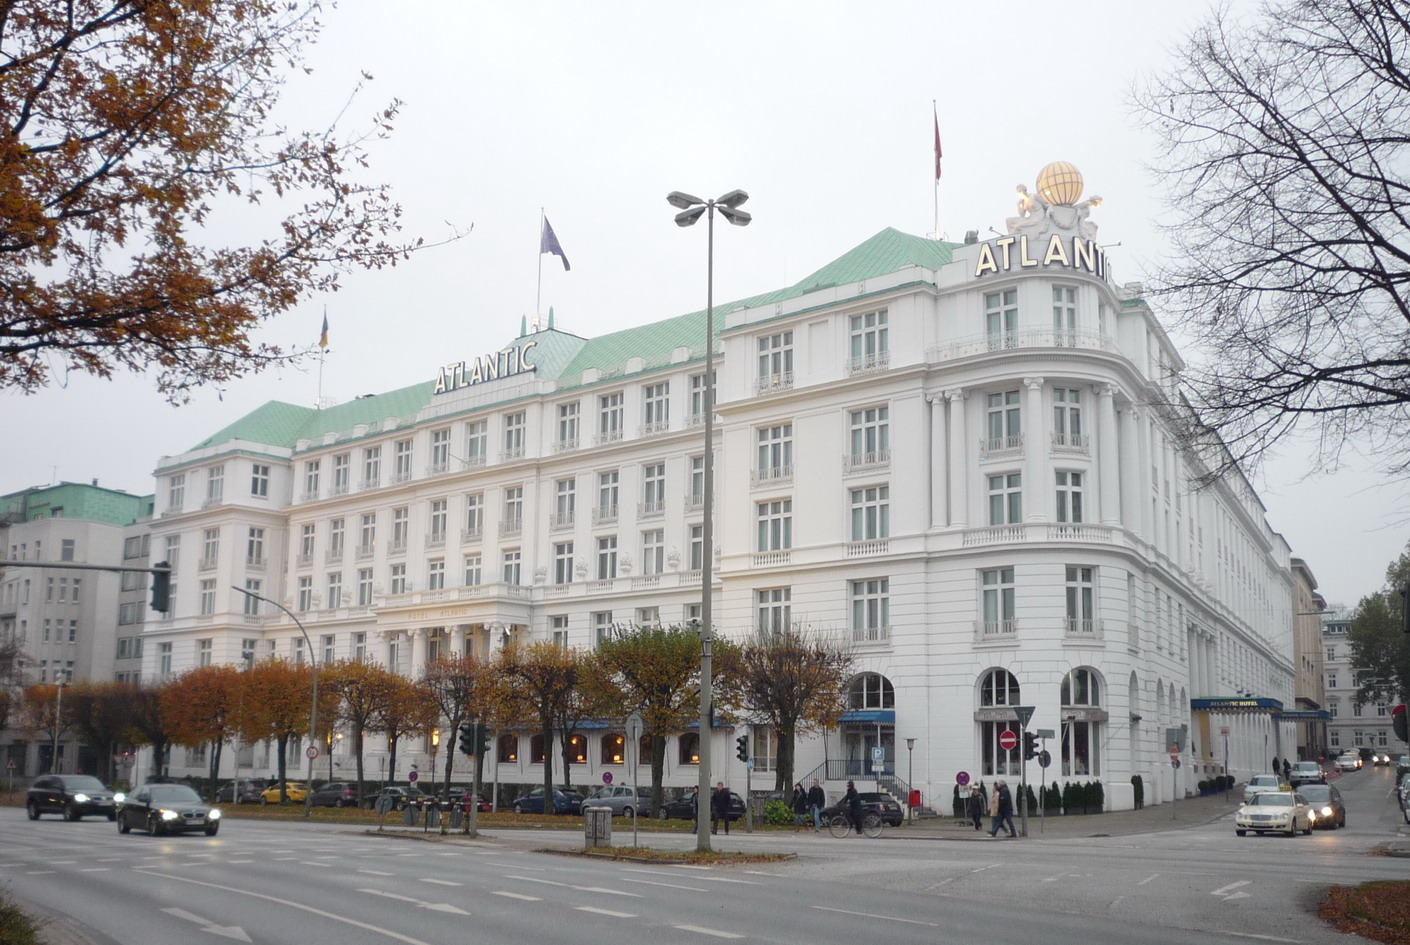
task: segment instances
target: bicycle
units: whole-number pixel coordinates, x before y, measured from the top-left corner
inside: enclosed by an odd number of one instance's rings
[[[831,835],[835,838],[843,838],[849,835],[853,829],[850,816],[844,813],[838,813],[831,818],[828,825]],[[880,837],[882,832],[883,824],[880,817],[874,813],[863,813],[860,832],[873,839]]]

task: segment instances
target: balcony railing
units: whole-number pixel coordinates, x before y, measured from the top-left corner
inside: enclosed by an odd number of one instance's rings
[[[356,559],[365,559],[373,557],[375,550],[375,544],[363,544],[356,547]]]
[[[638,518],[654,518],[664,515],[664,502],[659,500],[644,502],[638,504]]]
[[[669,420],[661,420],[642,424],[639,428],[638,435],[642,437],[655,436],[669,432]]]
[[[266,567],[268,559],[262,556],[247,555],[246,560],[246,567],[250,570],[263,571]]]
[[[891,451],[887,448],[873,451],[849,454],[843,454],[843,462],[844,472],[848,473],[861,470],[871,470],[889,466],[891,455]]]
[[[524,458],[525,454],[525,450],[523,446],[507,447],[500,453],[500,462],[510,462]]]
[[[1101,620],[1096,618],[1074,618],[1068,617],[1065,622],[1065,636],[1069,639],[1078,639],[1099,640],[1103,637]]]
[[[379,488],[380,486],[380,477],[376,478],[364,479],[359,482],[359,491],[367,491]]]
[[[979,439],[980,458],[988,458],[1011,457],[1022,453],[1024,442],[1022,434]]]
[[[849,542],[846,547],[846,554],[848,558],[866,557],[885,554],[889,553],[889,539],[883,538]]]
[[[623,431],[619,428],[614,430],[601,431],[593,435],[593,445],[604,445],[609,443],[621,441],[623,438]]]
[[[1078,348],[1092,350],[1119,351],[1114,339],[1097,331],[1046,328],[1041,328],[971,335],[928,348],[926,354],[927,360],[933,362],[1011,350],[1017,348],[1050,347]]]
[[[757,567],[766,567],[788,565],[791,560],[791,551],[786,550],[756,553],[752,557],[752,566]]]
[[[571,438],[563,439],[557,441],[552,444],[552,453],[558,454],[575,451],[579,449],[579,440],[576,436]]]
[[[852,641],[858,643],[874,643],[885,642],[889,640],[890,626],[874,626],[868,627],[852,628]]]
[[[396,484],[412,481],[412,471],[409,469],[403,469],[393,473],[391,477],[391,483]]]
[[[345,482],[339,483],[335,482],[332,488],[332,496],[341,496],[349,493],[349,485]]]
[[[388,550],[389,555],[401,555],[406,553],[408,548],[408,541],[404,538],[395,538],[389,543]]]
[[[566,510],[549,514],[549,526],[553,530],[571,529],[575,523],[575,510]]]
[[[791,481],[793,477],[793,464],[788,464],[774,467],[754,467],[751,471],[751,484],[757,485]]]
[[[446,542],[446,533],[443,529],[439,531],[434,531],[428,534],[425,539],[425,547],[429,549],[436,548],[443,548]]]
[[[462,528],[461,533],[461,538],[462,542],[478,541],[482,539],[483,530],[482,527],[475,527],[473,528]]]
[[[1003,642],[1016,640],[1019,627],[1018,619],[1009,618],[993,620],[974,620],[974,637],[976,643]]]
[[[878,352],[871,354],[865,355],[849,359],[845,362],[844,369],[847,376],[857,376],[881,372],[889,369],[889,352]]]
[[[703,493],[690,493],[686,495],[684,505],[685,511],[690,512],[703,509],[704,505],[704,494]]]
[[[341,543],[326,550],[325,555],[325,562],[329,564],[339,563],[343,560],[344,552],[344,548]]]
[[[522,516],[513,516],[501,520],[499,524],[499,530],[501,537],[506,537],[522,534],[523,523]]]
[[[755,379],[754,392],[761,395],[792,389],[794,385],[794,375],[792,371],[761,376]]]
[[[432,463],[426,467],[426,476],[436,476],[444,474],[449,471],[449,464],[447,460],[446,462]]]
[[[594,508],[592,515],[594,524],[612,523],[618,520],[619,513],[618,506],[614,504],[609,506],[599,506]]]
[[[1077,523],[1055,523],[1047,525],[1047,538],[1051,541],[1080,541],[1110,543],[1113,539],[1113,529],[1109,526],[1092,525]]]
[[[962,544],[966,546],[1021,542],[1026,541],[1026,532],[1023,525],[1003,525],[966,530],[963,536]]]
[[[214,570],[217,566],[219,560],[215,557],[206,557],[199,560],[198,570],[203,572]]]
[[[1084,434],[1074,434],[1052,433],[1051,438],[1051,450],[1056,453],[1089,454],[1089,437]]]

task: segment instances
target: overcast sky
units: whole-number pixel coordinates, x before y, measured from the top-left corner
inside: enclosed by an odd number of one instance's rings
[[[1052,160],[1072,161],[1105,204],[1094,213],[1118,283],[1135,281],[1167,248],[1156,224],[1163,210],[1156,182],[1144,167],[1153,147],[1127,106],[1130,90],[1207,11],[1201,0],[1162,4],[1077,0],[1063,4],[768,2],[661,3],[405,0],[395,5],[348,0],[326,13],[323,40],[310,56],[315,75],[290,80],[286,121],[322,127],[342,110],[363,69],[375,78],[347,110],[346,121],[357,125],[394,97],[405,103],[392,138],[373,147],[371,179],[392,183],[409,232],[434,240],[475,225],[469,236],[390,270],[345,279],[343,291],[310,301],[262,329],[260,338],[292,347],[316,343],[325,304],[331,328],[321,391],[338,402],[431,379],[438,365],[501,349],[535,311],[540,206],[544,208],[573,267],[568,273],[552,255],[543,259],[542,308],[554,307],[557,328],[589,337],[705,307],[705,227],[679,230],[663,197],[673,189],[711,197],[737,187],[750,192],[751,227],[724,227],[716,241],[716,299],[728,300],[787,285],[888,226],[919,235],[934,232],[932,98],[936,103],[944,148],[939,231],[958,241],[967,229],[1000,230],[1014,206],[1014,188]],[[154,465],[271,399],[313,405],[318,394],[317,362],[198,393],[190,406],[170,408],[142,376],[103,381],[76,376],[40,395],[0,394],[5,432],[0,493],[67,479],[150,493]],[[1291,447],[1256,480],[1273,526],[1309,564],[1328,600],[1351,603],[1382,585],[1386,567],[1410,539],[1405,486],[1382,485],[1358,463],[1332,477],[1308,469],[1304,452]],[[219,221],[211,238],[226,239],[235,225]]]

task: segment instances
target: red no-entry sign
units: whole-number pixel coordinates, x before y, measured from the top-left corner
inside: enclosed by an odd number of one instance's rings
[[[999,734],[998,742],[1000,747],[1006,751],[1012,751],[1018,746],[1018,738],[1017,734],[1011,730],[1006,730]]]

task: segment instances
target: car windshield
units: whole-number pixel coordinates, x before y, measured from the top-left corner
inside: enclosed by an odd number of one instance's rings
[[[103,791],[107,790],[106,786],[95,777],[87,776],[64,777],[63,782],[66,788],[72,791]]]
[[[1259,775],[1250,779],[1249,786],[1254,787],[1260,787],[1277,786],[1279,783],[1279,779],[1272,775]]]
[[[1298,771],[1312,771],[1314,772],[1320,770],[1320,766],[1315,762],[1298,762],[1293,766],[1293,770]]]
[[[193,802],[200,803],[201,799],[194,789],[185,785],[153,785],[150,790],[151,799],[155,802]]]
[[[1264,793],[1255,797],[1252,803],[1258,806],[1287,807],[1293,806],[1293,796],[1285,793]]]
[[[1330,786],[1320,785],[1308,785],[1303,790],[1303,795],[1308,801],[1315,802],[1321,802],[1330,800],[1331,796],[1331,790]]]

